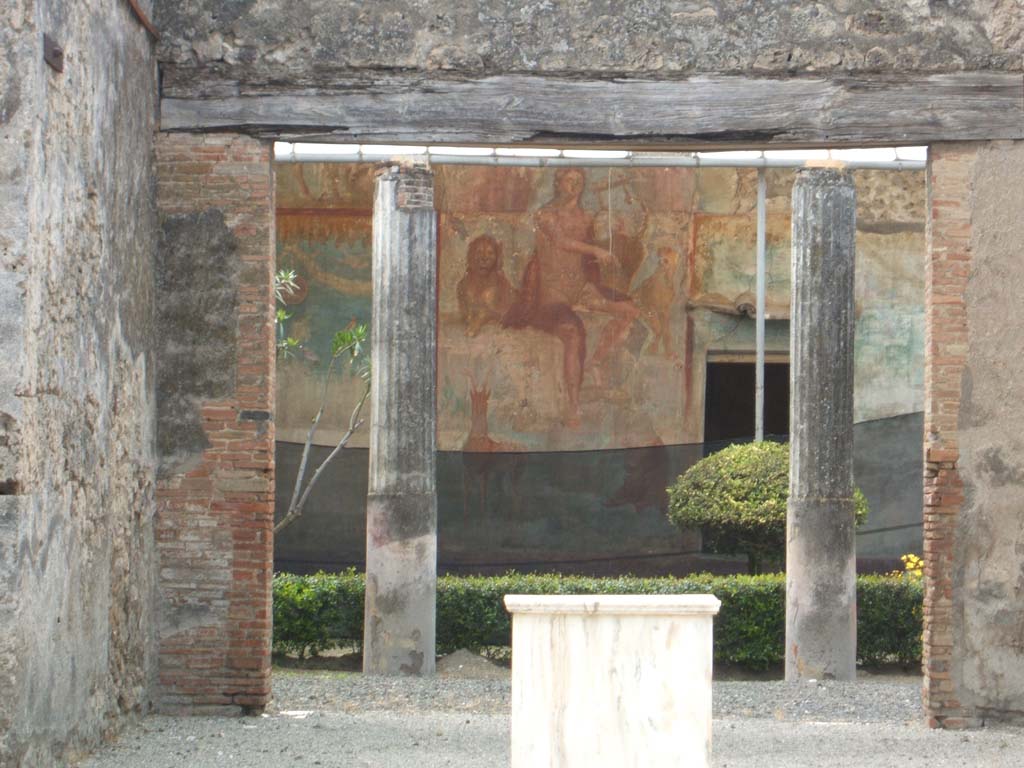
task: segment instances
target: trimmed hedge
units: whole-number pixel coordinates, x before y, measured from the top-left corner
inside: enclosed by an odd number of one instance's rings
[[[512,573],[496,577],[439,577],[437,604],[437,652],[448,653],[463,647],[476,651],[489,646],[509,646],[512,622],[502,603],[505,594],[668,594],[713,593],[723,602],[714,625],[714,660],[760,670],[782,662],[785,630],[785,575],[779,574],[719,577],[705,574],[682,578],[595,578],[553,575],[527,575]],[[343,573],[306,576],[276,574],[273,581],[274,651],[303,655],[362,643],[364,586],[363,576],[351,570]],[[903,577],[862,576],[858,578],[858,655],[861,662],[872,666],[883,662],[919,663],[921,655],[922,609],[923,590],[920,581]]]
[[[339,574],[318,573],[309,577],[277,572],[273,580],[273,652],[292,653],[304,658],[307,652],[315,655],[322,651],[362,642],[365,584],[363,575],[352,569]]]

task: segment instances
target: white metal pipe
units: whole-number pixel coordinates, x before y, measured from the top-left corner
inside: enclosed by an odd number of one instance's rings
[[[424,159],[433,164],[528,167],[690,167],[771,168],[802,168],[822,161],[813,159],[759,157],[755,158],[715,157],[675,154],[642,153],[620,158],[536,157],[497,155],[447,155],[440,152],[424,152],[411,156]],[[355,163],[368,162],[383,162],[397,158],[392,154],[372,152],[368,147],[350,154],[308,151],[297,153],[293,144],[289,144],[287,150],[275,150],[275,159],[279,162]],[[842,163],[844,167],[853,170],[869,169],[903,171],[919,171],[925,169],[925,160],[850,160]]]
[[[763,168],[758,170],[757,203],[756,279],[756,342],[755,425],[755,441],[764,440],[764,393],[765,371],[765,324],[766,302],[766,174]]]

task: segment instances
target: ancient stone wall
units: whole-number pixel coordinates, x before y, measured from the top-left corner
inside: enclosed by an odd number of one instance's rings
[[[1024,720],[1024,533],[1020,500],[1024,485],[1024,410],[1024,362],[1018,352],[1021,344],[1020,323],[1016,310],[1024,284],[1024,263],[1021,258],[1024,239],[1024,191],[1019,182],[1024,172],[1024,142],[995,142],[979,148],[972,183],[972,217],[970,235],[970,270],[965,292],[967,335],[958,429],[960,454],[957,467],[964,485],[964,500],[954,535],[953,564],[953,679],[969,716],[982,720]]]
[[[960,703],[951,674],[952,657],[953,567],[952,559],[956,521],[963,500],[962,485],[957,469],[958,449],[957,423],[967,337],[964,292],[970,268],[970,185],[975,157],[973,144],[945,144],[931,147],[928,170],[928,205],[926,273],[926,338],[925,397],[924,490],[925,625],[923,644],[923,665],[926,676],[924,694],[925,709],[932,723],[960,724]]]
[[[272,402],[274,367],[273,282],[273,193],[269,146],[245,137],[220,134],[205,136],[162,135],[157,143],[157,194],[160,226],[156,285],[159,337],[157,353],[157,439],[159,462],[157,543],[160,562],[158,709],[169,712],[230,714],[264,706],[270,695],[271,584],[274,445]]]
[[[833,1],[797,4],[786,0],[754,3],[732,0],[554,3],[529,0],[525,2],[428,2],[397,0],[367,3],[356,0],[157,0],[157,20],[164,34],[159,53],[165,63],[165,96],[194,90],[199,81],[230,80],[256,87],[270,80],[310,85],[323,84],[339,74],[388,70],[416,70],[474,76],[515,73],[608,76],[628,73],[663,79],[701,73],[772,75],[1022,70],[1024,20],[1016,0],[979,0],[967,3]],[[302,19],[301,23],[282,23],[283,19]]]
[[[153,640],[154,386],[151,347],[155,214],[152,197],[152,152],[156,106],[156,68],[152,42],[125,3],[36,1],[4,3],[0,12],[0,433],[0,765],[46,766],[61,763],[114,727],[118,715],[146,710],[155,659]],[[52,70],[43,61],[44,32],[64,48],[63,73]]]
[[[1021,287],[1019,244],[1024,233],[1018,214],[1024,204],[1016,179],[1024,169],[1024,143],[938,145],[932,155],[930,193],[933,221],[930,234],[928,319],[931,362],[926,373],[926,561],[929,568],[926,603],[930,627],[926,634],[927,705],[931,719],[947,726],[975,725],[990,719],[1024,718],[1024,674],[1021,670],[1021,639],[1024,635],[1024,541],[1020,521],[1020,494],[1024,475],[1018,455],[1024,422],[1019,407],[1024,369],[1015,350],[1021,345],[1014,310]]]
[[[633,75],[658,81],[704,74],[735,74],[790,85],[826,78],[843,93],[825,114],[815,106],[797,138],[805,142],[834,142],[832,120],[848,97],[859,106],[845,120],[871,119],[870,131],[843,133],[851,143],[872,137],[928,136],[928,140],[968,137],[1018,137],[1016,83],[981,78],[936,79],[964,102],[949,121],[950,100],[929,103],[904,116],[912,131],[872,100],[898,85],[933,73],[1020,73],[1024,67],[1024,20],[1018,0],[978,0],[962,3],[831,0],[820,3],[646,0],[634,3],[454,2],[297,0],[157,0],[163,96],[212,98],[267,93],[324,93],[373,89],[392,98],[386,136],[397,136],[417,117],[402,112],[402,95],[433,85],[513,73],[587,80]],[[926,703],[933,723],[954,726],[1024,712],[1020,699],[1020,525],[1011,500],[1021,489],[1015,456],[1019,373],[1013,333],[1019,268],[1011,258],[1019,238],[1018,147],[939,144],[932,157],[928,270],[925,477],[927,586]],[[235,532],[244,530],[241,499],[224,490],[240,481],[260,532],[266,512],[262,486],[252,476],[225,479],[219,468],[233,436],[215,436],[217,430],[246,432],[238,387],[205,378],[210,365],[230,373],[230,361],[216,355],[179,378],[189,390],[163,399],[186,414],[188,401],[213,408],[187,420],[165,447],[177,467],[164,483],[168,520],[164,579],[170,587],[164,653],[169,666],[176,651],[219,670],[227,663],[223,643],[232,606],[266,607],[261,574],[243,595],[238,581],[263,573],[253,557],[233,580],[223,574],[238,550]],[[253,235],[245,215],[207,194],[196,179],[217,180],[211,195],[235,195],[246,171],[189,168],[185,156],[171,172],[183,175],[173,215],[196,214],[195,225],[225,247]],[[214,706],[240,706],[265,696],[264,617],[253,619],[253,652],[243,663],[254,665],[250,687],[233,699],[239,677],[186,675],[164,678],[184,703],[196,704],[216,679]],[[1011,127],[988,133],[967,116],[990,113],[974,106],[999,90],[1007,92]],[[479,107],[466,113],[467,135],[440,121],[436,135],[447,141],[502,131],[500,121]],[[324,136],[353,129],[336,102],[330,115],[304,114],[301,130]],[[716,126],[712,139],[739,142],[770,141],[787,125],[746,130]],[[256,343],[247,348],[240,334],[234,376],[263,375]],[[270,136],[282,126],[255,111],[230,116],[229,123],[246,129],[254,118]],[[257,289],[243,271],[237,296],[228,282],[211,288],[246,310],[245,291]],[[555,129],[524,120],[509,136],[542,142]],[[575,137],[615,140],[624,133],[611,118]],[[376,127],[364,121],[376,105],[371,98],[356,122],[361,140]],[[0,121],[17,105],[17,90],[10,87],[0,103]],[[679,134],[687,141],[709,139],[704,124]],[[522,107],[515,97],[500,103],[501,83],[494,104],[510,112]],[[743,117],[724,108],[722,123]],[[202,125],[221,126],[214,110]],[[22,225],[7,218],[1,225],[12,232]],[[272,459],[259,457],[252,464],[268,469]],[[258,533],[251,552],[266,546]],[[561,121],[560,103],[549,120]],[[224,210],[225,233],[215,212]],[[530,80],[531,93],[546,93]]]
[[[1024,142],[984,144],[944,144],[933,147],[929,168],[931,216],[927,268],[927,344],[925,438],[925,555],[926,563],[925,702],[931,722],[951,727],[977,725],[988,719],[1020,719],[1024,714],[1024,674],[1020,664],[1024,621],[1024,536],[1020,522],[1020,492],[1024,477],[1019,456],[1020,436],[1024,426],[1019,407],[1024,369],[1014,351],[1019,347],[1019,325],[1013,313],[1024,281],[1020,260],[1024,195],[1015,181],[1024,170]]]

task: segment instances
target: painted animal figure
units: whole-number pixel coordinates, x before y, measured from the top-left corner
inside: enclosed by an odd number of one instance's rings
[[[671,325],[671,311],[676,298],[675,274],[679,259],[679,254],[671,248],[663,247],[658,249],[658,267],[637,289],[635,299],[642,309],[644,320],[652,330],[654,337],[650,345],[649,351],[657,355],[659,344],[665,357],[672,357],[676,351],[672,348]]]
[[[470,385],[471,424],[469,432],[463,445],[463,469],[464,521],[468,522],[472,496],[476,497],[475,518],[482,518],[488,514],[488,491],[492,476],[506,465],[514,465],[513,470],[518,469],[518,456],[511,457],[507,454],[519,452],[522,448],[518,443],[494,440],[489,434],[488,417],[488,407],[491,391],[487,383],[478,384],[474,376],[467,373]]]
[[[491,390],[486,384],[478,388],[471,382],[470,393],[471,415],[471,423],[469,432],[463,446],[463,452],[493,452],[507,450],[502,443],[493,439],[489,436],[488,417],[488,406]]]
[[[468,247],[466,272],[457,285],[457,298],[461,317],[466,327],[467,336],[476,336],[484,326],[490,323],[499,324],[513,301],[513,287],[503,272],[501,248],[496,240],[488,235],[482,235],[472,240]]]

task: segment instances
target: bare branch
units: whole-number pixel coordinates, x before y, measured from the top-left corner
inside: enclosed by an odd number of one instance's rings
[[[317,468],[296,502],[294,496],[298,496],[308,453],[316,423],[319,419],[320,412],[315,420],[305,447],[302,461],[296,483],[293,499],[286,514],[274,527],[275,534],[284,528],[300,516],[313,487],[317,482],[326,466],[337,456],[354,434],[364,422],[359,417],[362,409],[370,393],[370,389],[368,385],[351,415],[348,429],[334,449]]]
[[[313,419],[305,442],[292,496],[290,500],[286,517],[292,514],[296,507],[300,494],[314,437],[326,406],[329,382],[335,366],[338,360],[355,346],[356,341],[339,349],[331,358],[321,391],[320,404],[318,411]]]

